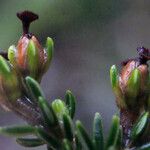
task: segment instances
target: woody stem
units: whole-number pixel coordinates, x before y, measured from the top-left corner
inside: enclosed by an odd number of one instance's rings
[[[120,112],[120,123],[123,129],[123,143],[125,147],[128,145],[129,145],[130,139],[131,130],[133,127],[133,126],[137,120],[139,116],[140,113],[137,111],[132,111],[128,109],[121,109]]]

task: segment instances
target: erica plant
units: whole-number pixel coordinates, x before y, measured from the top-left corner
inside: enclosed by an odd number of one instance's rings
[[[110,77],[112,88],[115,94],[116,102],[120,112],[120,116],[114,115],[113,117],[111,126],[108,135],[104,136],[103,131],[102,118],[100,114],[96,113],[92,123],[93,129],[93,133],[88,133],[81,121],[73,121],[76,107],[76,100],[71,91],[67,90],[64,97],[64,100],[58,99],[54,100],[51,104],[47,101],[40,86],[40,82],[44,73],[48,70],[53,54],[54,44],[51,38],[47,37],[45,48],[42,47],[35,35],[29,32],[30,22],[37,20],[39,16],[29,11],[25,11],[23,12],[17,13],[17,17],[22,21],[23,29],[23,34],[19,40],[17,46],[11,45],[7,53],[1,51],[0,62],[0,105],[4,110],[11,111],[18,115],[28,123],[26,125],[18,126],[0,127],[0,134],[16,137],[16,142],[21,145],[27,147],[35,147],[43,145],[46,145],[48,150],[124,150],[150,150],[150,114],[149,116],[150,108],[150,75],[147,62],[150,58],[150,50],[143,47],[138,48],[138,53],[140,55],[136,58],[127,60],[122,63],[122,67],[119,72],[114,64],[110,70]],[[27,135],[33,135],[30,137]]]

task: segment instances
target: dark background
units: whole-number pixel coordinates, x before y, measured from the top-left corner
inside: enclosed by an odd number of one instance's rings
[[[92,127],[92,120],[95,112],[100,112],[103,117],[104,129],[106,134],[113,114],[118,113],[118,111],[115,105],[114,96],[111,89],[109,78],[109,70],[111,65],[116,64],[120,65],[120,61],[130,57],[134,57],[137,55],[135,47],[142,46],[150,47],[150,0],[78,0],[0,0],[0,47],[5,50],[7,50],[11,44],[16,44],[22,32],[21,24],[15,15],[17,11],[30,10],[39,14],[40,19],[31,25],[31,30],[39,39],[44,46],[47,35],[53,38],[55,42],[55,52],[53,61],[49,70],[45,75],[42,81],[42,86],[48,100],[51,101],[57,98],[64,98],[65,90],[71,89],[76,96],[77,100],[77,108],[76,119],[82,120],[88,130],[90,131]],[[0,126],[15,124],[22,124],[25,123],[13,114],[13,113],[0,110]],[[6,137],[0,136],[0,149],[3,150],[26,150],[25,149],[16,144],[14,139]],[[44,148],[42,146],[39,150]]]

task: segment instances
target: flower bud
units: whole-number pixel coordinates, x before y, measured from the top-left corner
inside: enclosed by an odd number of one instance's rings
[[[0,103],[1,107],[2,107],[6,110],[7,110],[11,109],[12,105],[11,104],[15,102],[21,95],[21,93],[19,83],[16,72],[14,70],[8,62],[1,56],[0,57]]]
[[[46,48],[42,48],[42,47],[37,39],[33,34],[29,33],[28,29],[31,22],[39,18],[38,17],[36,14],[35,14],[31,12],[27,11],[24,12],[16,14],[20,20],[22,20],[23,27],[23,31],[24,31],[22,36],[18,42],[17,47],[13,46],[10,46],[9,50],[8,48],[8,56],[10,63],[12,63],[15,68],[21,72],[24,77],[29,76],[30,76],[36,79],[36,80],[40,80],[42,76],[47,70],[51,61],[53,54],[53,44],[54,46],[52,39],[48,37],[46,43]]]
[[[65,114],[69,114],[69,113],[65,104],[62,100],[58,99],[56,99],[56,100],[52,102],[52,107],[54,111],[59,119],[62,119],[64,113]]]
[[[115,66],[112,66],[110,70],[110,76],[111,80],[112,88],[115,94],[118,107],[121,108],[127,108],[135,110],[143,108],[148,105],[149,102],[150,92],[149,76],[148,65],[145,63],[141,63],[140,58],[138,59],[129,60],[122,68],[120,74],[117,73],[117,70]]]

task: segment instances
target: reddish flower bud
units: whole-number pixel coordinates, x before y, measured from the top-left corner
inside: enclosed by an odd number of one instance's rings
[[[18,18],[22,21],[23,27],[23,34],[19,41],[18,42],[16,49],[15,46],[11,46],[8,51],[8,57],[10,61],[15,67],[15,68],[21,72],[24,77],[29,75],[38,80],[40,80],[44,72],[45,73],[46,72],[49,66],[50,62],[52,58],[53,52],[53,42],[51,38],[47,38],[46,47],[47,48],[42,48],[42,47],[37,39],[33,34],[29,33],[29,26],[31,22],[39,18],[38,17],[37,15],[33,13],[28,11],[25,11],[21,13],[17,13]]]
[[[115,93],[118,106],[120,108],[128,107],[130,109],[141,109],[145,107],[147,107],[148,100],[150,96],[150,89],[149,80],[150,80],[149,76],[148,66],[146,62],[149,60],[149,53],[147,53],[147,48],[145,53],[143,46],[142,48],[143,52],[143,55],[141,51],[140,50],[139,57],[140,58],[132,59],[128,60],[130,61],[125,62],[121,70],[120,74],[114,76],[117,76],[117,78],[113,76],[112,75],[114,71],[113,70],[114,67],[111,68],[111,82],[113,83],[113,79],[114,77],[116,81],[114,82],[118,84],[113,84],[112,83],[113,89],[113,90]]]

